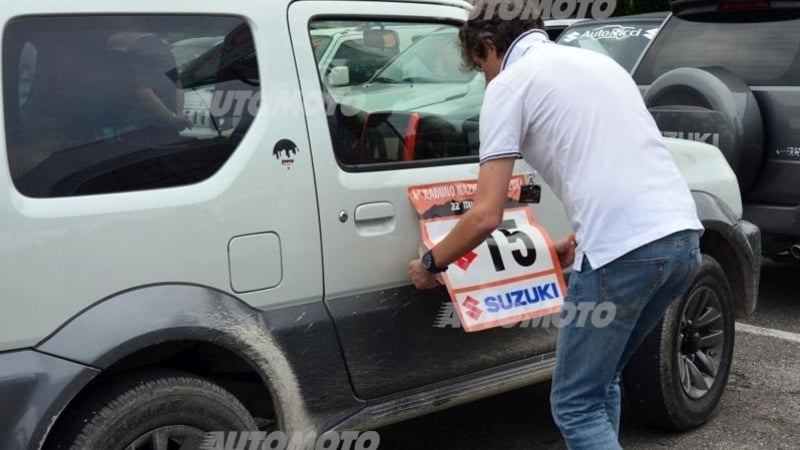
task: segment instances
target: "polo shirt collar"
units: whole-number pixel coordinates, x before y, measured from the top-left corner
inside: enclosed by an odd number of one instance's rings
[[[547,34],[544,30],[538,29],[531,29],[520,35],[512,42],[503,59],[501,66],[501,71],[518,60],[528,52],[532,48],[544,43],[550,42]]]

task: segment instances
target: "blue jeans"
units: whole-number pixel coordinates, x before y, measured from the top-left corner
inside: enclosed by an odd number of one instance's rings
[[[621,399],[619,377],[621,370],[649,333],[654,329],[673,300],[683,295],[700,269],[699,231],[686,230],[676,233],[643,246],[596,270],[584,258],[581,271],[572,273],[565,303],[571,303],[577,308],[581,302],[590,302],[595,305],[611,301],[616,307],[615,317],[604,327],[594,326],[592,320],[581,321],[575,320],[560,324],[555,368],[551,394],[552,415],[570,450],[591,450],[621,449],[618,439]]]

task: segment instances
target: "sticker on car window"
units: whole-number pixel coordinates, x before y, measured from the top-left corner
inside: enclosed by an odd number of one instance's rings
[[[658,28],[645,29],[641,27],[616,25],[605,25],[607,26],[597,27],[583,32],[577,31],[573,31],[567,34],[560,42],[569,43],[579,39],[584,40],[626,40],[626,39],[643,37],[649,40],[653,39],[658,31]]]
[[[501,225],[480,245],[453,263],[447,271],[441,274],[464,330],[471,332],[497,327],[560,312],[566,293],[566,285],[553,243],[545,229],[537,223],[531,209],[518,201],[525,177],[517,176],[512,179],[508,193],[508,201]],[[459,220],[459,216],[471,208],[478,182],[472,180],[409,187],[408,196],[420,217],[420,228],[424,246],[430,249],[448,234]]]

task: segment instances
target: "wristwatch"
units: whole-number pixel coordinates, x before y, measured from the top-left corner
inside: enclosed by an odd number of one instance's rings
[[[437,267],[432,254],[432,250],[430,248],[422,255],[421,260],[426,270],[431,274],[436,274],[447,271],[447,267],[441,268]]]

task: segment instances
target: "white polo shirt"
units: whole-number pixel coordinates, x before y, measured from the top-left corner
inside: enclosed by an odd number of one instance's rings
[[[678,231],[689,229],[703,230],[690,190],[671,157],[634,81],[624,69],[609,57],[587,50],[553,44],[541,30],[533,30],[518,38],[506,54],[501,72],[487,87],[480,117],[480,161],[484,162],[493,159],[521,155],[551,188],[564,205],[578,242],[574,269],[579,271],[584,257],[596,269],[641,246]]]

